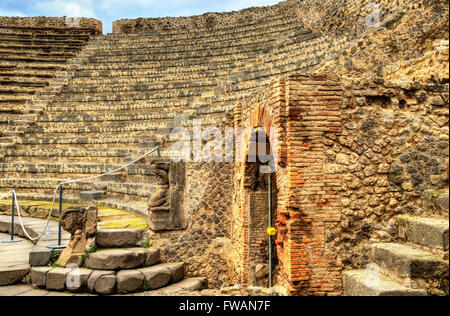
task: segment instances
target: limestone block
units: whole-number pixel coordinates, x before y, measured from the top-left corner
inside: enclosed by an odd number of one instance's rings
[[[66,278],[68,273],[68,270],[64,268],[55,268],[47,272],[46,279],[46,289],[51,290],[61,291],[65,289]]]
[[[50,267],[36,267],[31,269],[31,281],[34,287],[46,288],[46,276],[48,272],[53,268]]]
[[[154,290],[165,286],[171,281],[172,277],[172,273],[170,269],[166,267],[160,265],[147,268],[140,269],[139,271],[142,272],[145,277],[146,286]]]
[[[118,272],[117,277],[117,292],[123,294],[136,292],[142,290],[143,288],[145,278],[143,273],[139,271],[135,270],[124,270]]]

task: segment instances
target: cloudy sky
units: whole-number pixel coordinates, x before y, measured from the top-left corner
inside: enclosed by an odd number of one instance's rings
[[[105,34],[111,32],[113,21],[125,18],[152,17],[181,16],[195,15],[208,12],[240,10],[247,7],[277,4],[281,0],[0,0],[0,16],[67,16],[74,17],[79,16],[96,18],[102,20]]]

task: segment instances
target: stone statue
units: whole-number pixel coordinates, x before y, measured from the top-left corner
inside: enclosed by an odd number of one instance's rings
[[[82,263],[82,258],[95,244],[95,237],[97,230],[97,219],[98,211],[97,206],[82,207],[78,206],[74,206],[65,210],[61,216],[60,221],[62,228],[72,234],[69,244],[61,254],[57,262],[61,267],[65,267],[69,264],[76,264],[81,267]]]

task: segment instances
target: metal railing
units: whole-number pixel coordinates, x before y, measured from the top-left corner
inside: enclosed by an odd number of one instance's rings
[[[47,229],[50,219],[52,215],[56,198],[57,193],[59,193],[59,211],[58,218],[60,219],[62,214],[63,206],[63,195],[64,185],[66,184],[82,182],[92,180],[116,173],[128,167],[145,158],[157,150],[158,157],[161,157],[161,153],[160,146],[156,146],[151,150],[134,160],[120,167],[106,173],[95,176],[90,177],[81,179],[64,181],[58,184],[54,192],[53,197],[51,208],[49,212],[46,224],[43,231],[35,238],[30,236],[26,229],[21,217],[20,206],[18,202],[16,192],[12,190],[0,197],[0,200],[6,198],[11,192],[12,196],[11,234],[11,241],[2,241],[5,242],[17,242],[20,240],[14,240],[14,227],[15,209],[17,209],[18,218],[24,233],[29,240],[34,241],[39,240]],[[64,248],[67,246],[62,243],[62,228],[59,220],[58,229],[58,244],[52,244],[46,247],[53,248]]]

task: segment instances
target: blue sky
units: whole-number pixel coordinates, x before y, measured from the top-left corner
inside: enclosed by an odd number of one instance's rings
[[[182,16],[196,15],[208,12],[227,11],[237,10],[253,6],[259,6],[272,5],[277,3],[281,0],[0,0],[0,16],[69,16],[73,17],[77,16],[97,18],[103,22],[104,33],[111,32],[113,21],[126,18],[151,17]]]

